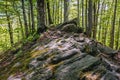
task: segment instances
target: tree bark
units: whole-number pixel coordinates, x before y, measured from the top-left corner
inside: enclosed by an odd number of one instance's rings
[[[110,47],[113,48],[114,46],[114,38],[115,30],[114,32],[115,28],[115,24],[116,16],[117,4],[117,0],[115,0],[114,13],[112,23],[111,30],[110,43]]]
[[[51,13],[50,8],[50,4],[49,0],[46,1],[47,5],[48,14],[48,18],[49,24],[53,24],[51,16],[51,15],[50,11]]]
[[[117,38],[116,43],[116,49],[119,49],[120,47],[119,46],[119,42],[120,38],[119,40],[120,36],[120,19],[119,17],[119,21],[118,25],[119,23],[118,27],[117,31],[118,29],[117,34],[116,40]]]
[[[78,22],[78,26],[80,26],[80,3],[79,5],[80,1],[78,0],[77,1],[77,9],[78,13],[77,11]]]
[[[62,6],[63,8],[62,2],[63,4],[62,0],[60,0],[61,4],[61,17],[60,21],[62,24],[63,20],[63,9]]]
[[[35,24],[34,19],[33,6],[33,1],[31,0],[29,0],[30,6],[30,8],[31,12],[30,10],[31,14],[31,20],[32,24],[31,22],[32,29],[32,32],[36,31],[35,30]]]
[[[13,31],[10,21],[10,16],[7,11],[8,6],[7,5],[7,0],[6,2],[6,17],[8,25],[8,28],[10,39],[11,46],[13,46],[14,42],[13,35]]]
[[[94,25],[93,28],[94,26],[93,33],[93,38],[96,39],[97,32],[98,22],[99,11],[100,5],[100,1],[98,1],[96,5],[96,2],[94,2],[94,8],[93,6],[94,10]],[[97,7],[97,8],[96,9],[96,7]]]
[[[89,0],[88,3],[89,3],[88,7],[89,5],[88,10],[88,21],[87,34],[90,38],[92,34],[92,29],[93,23],[92,25],[93,21],[93,20],[92,16],[93,18],[92,12],[92,7],[93,9],[92,4],[92,0]]]
[[[45,21],[45,4],[44,0],[37,0],[37,5],[38,19],[38,26],[37,33],[39,34],[45,31],[46,30]]]
[[[17,9],[17,5],[14,0],[13,4],[13,8],[16,13],[18,17],[19,23],[21,30],[21,34],[23,40],[25,38],[23,26],[21,18],[20,13]]]
[[[22,23],[20,15],[18,15],[20,27],[21,27],[22,39],[24,39],[24,32]]]
[[[87,17],[88,8],[87,10],[88,6],[88,2],[87,4],[88,0],[86,0],[86,4],[85,15],[85,23],[86,31],[87,33],[88,24],[87,20],[88,22],[88,15]]]
[[[28,2],[28,30],[31,34],[32,30],[31,21],[31,13],[30,8],[30,4]]]
[[[23,17],[24,21],[25,33],[25,34],[27,38],[29,34],[28,30],[28,26],[27,21],[25,8],[24,1],[25,0],[21,0],[23,12]]]
[[[82,26],[84,29],[84,0],[82,0]]]
[[[69,0],[64,0],[64,22],[68,21],[69,11]]]

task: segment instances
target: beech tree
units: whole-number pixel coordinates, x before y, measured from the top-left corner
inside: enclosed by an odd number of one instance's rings
[[[27,19],[26,14],[25,7],[24,2],[25,4],[24,0],[21,0],[22,6],[23,15],[24,21],[25,33],[25,34],[27,38],[29,34],[28,29]]]
[[[38,11],[37,16],[38,23],[37,23],[38,25],[37,29],[38,27],[37,32],[37,33],[41,33],[45,31],[46,30],[45,21],[45,1],[43,0],[37,0],[37,13]]]
[[[78,18],[78,26],[83,28],[84,30],[90,38],[96,39],[100,42],[110,47],[115,49],[119,49],[120,42],[119,41],[120,35],[119,37],[120,32],[119,28],[120,22],[119,17],[120,19],[120,7],[119,5],[120,1],[118,0],[73,0],[0,0],[0,28],[1,33],[0,36],[2,36],[0,45],[2,45],[10,47],[11,46],[15,43],[21,41],[30,37],[34,34],[35,36],[35,33],[41,34],[42,32],[46,31],[47,28],[46,25],[49,27],[50,24],[56,25],[63,22],[69,21],[69,19]],[[7,1],[7,5],[6,7],[6,3]],[[9,39],[6,38],[10,37],[9,38]]]
[[[31,20],[32,32],[36,31],[35,30],[35,25],[34,18],[33,5],[33,1],[31,0],[29,0],[30,6],[31,18],[32,22]]]
[[[64,22],[68,21],[69,13],[69,0],[64,0]]]
[[[90,38],[92,34],[93,20],[93,13],[92,15],[93,5],[92,0],[89,0],[88,3],[88,20],[87,33],[87,34]]]
[[[111,30],[110,43],[110,47],[112,47],[113,49],[114,45],[114,40],[115,28],[116,15],[117,5],[117,0],[115,0],[114,11],[112,22]]]
[[[13,46],[14,42],[13,37],[13,30],[11,25],[10,16],[10,15],[7,10],[8,9],[8,5],[6,0],[6,11],[5,9],[7,23],[8,23],[8,28],[10,39],[11,46]]]

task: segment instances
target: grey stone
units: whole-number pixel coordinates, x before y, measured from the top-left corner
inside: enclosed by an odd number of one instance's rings
[[[64,65],[59,68],[58,68],[56,72],[58,72],[56,74],[56,78],[59,80],[78,80],[80,75],[79,75],[81,71],[87,68],[89,68],[93,65],[95,64],[100,60],[96,58],[88,55],[87,56],[80,60],[74,62],[68,65]]]

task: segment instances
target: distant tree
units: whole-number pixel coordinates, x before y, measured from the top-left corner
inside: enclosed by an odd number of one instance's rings
[[[68,21],[69,11],[69,0],[64,0],[64,22]]]
[[[88,0],[85,0],[85,5],[86,3],[85,8],[85,25],[86,31],[87,33],[88,23],[88,16],[87,15],[88,11],[87,7],[88,9]]]
[[[61,8],[61,10],[60,15],[61,13],[60,17],[60,21],[62,24],[63,20],[63,4],[62,6],[63,0],[60,0]]]
[[[49,24],[53,24],[51,16],[50,5],[50,4],[49,0],[46,1],[47,5],[48,14],[48,18]]]
[[[6,17],[8,25],[8,29],[10,37],[10,42],[12,47],[14,43],[13,34],[13,30],[11,25],[10,16],[10,15],[7,10],[8,10],[8,5],[6,0],[6,9],[5,14],[6,12]]]
[[[29,2],[27,7],[28,7],[27,11],[28,9],[27,14],[28,18],[27,16],[28,19],[28,23],[27,21],[28,25],[28,31],[29,33],[32,32],[31,19],[31,12],[30,8],[30,4]]]
[[[82,6],[82,26],[84,29],[84,0],[80,0],[83,2],[81,2]]]
[[[28,30],[28,26],[27,22],[26,13],[25,9],[24,0],[21,0],[22,5],[23,17],[24,21],[25,33],[25,34],[27,38],[29,34]]]
[[[99,1],[94,1],[93,9],[93,13],[94,17],[93,15],[93,22],[94,20],[93,25],[93,38],[96,39],[97,31],[98,20],[99,12],[100,5],[100,1],[98,0]]]
[[[17,9],[19,9],[17,5],[16,1],[13,1],[13,9],[16,15],[16,17],[18,17],[19,24],[21,29],[20,32],[21,30],[22,39],[24,39],[24,35],[25,37],[24,32],[23,25],[21,17],[21,13],[20,15],[21,12]],[[20,34],[19,33],[19,35],[20,35]]]
[[[110,47],[113,48],[114,46],[114,40],[115,28],[116,15],[117,5],[117,0],[115,0],[114,11],[112,22],[111,30],[110,43]]]
[[[91,37],[92,33],[93,20],[93,13],[92,15],[93,9],[93,5],[92,0],[89,0],[88,3],[88,20],[87,33],[88,36]]]
[[[33,5],[33,1],[31,0],[29,0],[30,6],[31,18],[32,31],[33,33],[35,30],[35,25],[34,18]]]
[[[79,5],[80,1],[78,0],[77,1],[77,9],[78,13],[77,11],[78,22],[78,26],[80,26],[80,3]]]
[[[119,40],[120,36],[120,19],[119,17],[119,21],[118,25],[119,24],[117,29],[117,33],[116,37],[117,35],[116,40],[116,49],[119,49],[120,48],[119,45],[120,38]]]

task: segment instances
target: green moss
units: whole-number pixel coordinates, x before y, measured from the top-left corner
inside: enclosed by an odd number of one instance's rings
[[[31,53],[32,58],[33,58],[39,55],[48,51],[49,49],[50,48],[46,48],[44,49],[33,51]]]
[[[17,58],[23,56],[22,50],[20,50],[20,52],[19,50],[17,54],[14,55],[17,57]]]

